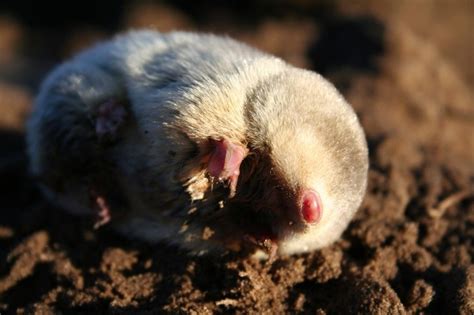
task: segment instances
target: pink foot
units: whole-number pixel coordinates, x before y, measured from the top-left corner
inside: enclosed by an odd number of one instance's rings
[[[111,220],[111,216],[109,208],[104,198],[100,196],[99,195],[96,199],[96,203],[98,207],[97,217],[96,221],[94,225],[94,229],[97,229],[102,226],[106,224]]]
[[[214,147],[209,160],[208,171],[211,176],[219,178],[221,180],[227,180],[230,188],[230,197],[234,197],[240,172],[240,167],[241,163],[249,151],[241,145],[234,144],[229,141],[224,139],[225,140],[211,140],[212,145]]]

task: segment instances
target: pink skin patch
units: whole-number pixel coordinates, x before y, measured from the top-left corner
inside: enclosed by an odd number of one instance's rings
[[[92,189],[91,188],[89,192],[90,196],[91,204],[92,209],[94,209],[96,216],[96,220],[94,224],[94,229],[97,229],[102,226],[108,223],[111,219],[111,212],[108,204],[106,200],[103,196],[98,194]]]
[[[225,140],[211,140],[211,144],[213,145],[213,150],[210,157],[208,167],[208,171],[211,176],[219,178],[221,180],[228,180],[230,189],[230,197],[234,197],[240,171],[240,167],[241,163],[249,151],[241,145],[234,144],[229,141],[224,139]]]
[[[111,219],[110,209],[109,208],[105,200],[102,196],[98,196],[97,198],[96,196],[96,205],[98,209],[97,214],[97,219],[94,225],[94,228],[97,229],[102,226],[108,223]]]
[[[118,130],[125,120],[127,113],[123,105],[118,102],[114,100],[109,100],[99,106],[97,113],[96,125],[95,126],[96,133],[99,138],[110,137],[115,137]]]
[[[315,223],[319,221],[322,215],[322,204],[319,195],[315,191],[311,190],[305,190],[302,195],[301,202],[301,214],[303,218],[306,223],[311,224]]]

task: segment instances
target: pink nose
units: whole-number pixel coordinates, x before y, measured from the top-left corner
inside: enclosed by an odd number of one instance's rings
[[[311,190],[307,190],[302,193],[301,212],[304,220],[309,224],[318,222],[321,217],[322,211],[322,206],[321,201],[317,193]]]

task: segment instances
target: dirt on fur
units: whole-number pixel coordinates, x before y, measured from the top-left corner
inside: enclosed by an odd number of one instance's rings
[[[161,30],[181,29],[210,31],[224,33],[277,55],[296,65],[320,71],[338,86],[358,113],[367,135],[370,152],[369,187],[361,208],[341,239],[332,246],[307,254],[279,258],[271,264],[233,253],[220,256],[191,257],[176,248],[164,244],[152,245],[126,239],[107,226],[94,231],[91,218],[75,217],[55,208],[43,198],[27,173],[27,159],[24,150],[24,125],[41,74],[57,61],[54,56],[44,61],[44,51],[30,51],[41,32],[32,25],[21,27],[21,18],[0,18],[0,34],[14,34],[0,37],[0,47],[6,47],[0,60],[0,238],[0,314],[100,313],[123,314],[187,313],[194,314],[234,313],[279,314],[286,313],[343,314],[474,314],[474,152],[473,43],[471,33],[474,13],[472,1],[459,1],[448,7],[426,1],[410,8],[406,2],[361,1],[356,5],[349,1],[329,2],[285,1],[281,10],[267,10],[265,2],[244,2],[253,13],[246,17],[246,7],[203,1],[201,16],[196,15],[196,6],[179,0],[176,5],[133,2],[124,7],[117,29],[153,25]],[[67,40],[44,29],[44,45],[58,48],[58,60],[107,35],[110,29],[98,25],[85,29],[68,29]],[[432,23],[439,29],[448,28],[453,37],[427,35]],[[439,19],[444,11],[458,18]],[[449,46],[464,51],[451,53]]]

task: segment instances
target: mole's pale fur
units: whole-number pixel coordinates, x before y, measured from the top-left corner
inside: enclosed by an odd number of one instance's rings
[[[230,39],[216,36],[179,32],[163,34],[152,31],[139,31],[129,33],[89,49],[58,67],[44,82],[37,98],[34,111],[28,125],[27,139],[32,173],[45,180],[44,191],[53,200],[70,211],[84,214],[91,213],[87,184],[94,176],[104,176],[119,193],[127,218],[114,223],[126,235],[152,241],[167,241],[198,253],[220,248],[246,235],[245,223],[236,223],[241,211],[243,219],[251,221],[262,213],[263,224],[276,236],[280,255],[310,251],[327,245],[338,239],[358,208],[365,193],[368,165],[366,140],[355,113],[333,86],[318,74],[293,67],[278,59]],[[244,161],[235,196],[231,199],[225,188],[206,174],[205,156],[209,149],[209,139],[223,139],[245,146],[250,152]],[[117,139],[104,145],[97,139],[93,126],[94,114],[98,106],[110,99],[125,100],[129,116]],[[307,188],[318,192],[324,208],[321,220],[312,226],[299,222],[297,211],[281,202],[282,198],[296,205],[298,190]],[[230,210],[234,202],[244,204],[243,210]],[[203,237],[205,229],[213,232]],[[96,169],[105,174],[94,175]]]

